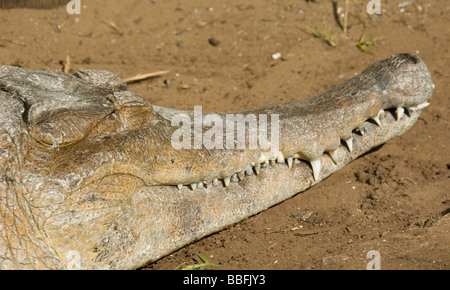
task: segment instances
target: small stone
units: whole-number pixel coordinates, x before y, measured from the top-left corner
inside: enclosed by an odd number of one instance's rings
[[[281,57],[281,53],[279,52],[272,54],[272,58],[275,60],[280,58]]]
[[[213,37],[210,37],[208,40],[209,44],[213,46],[218,46],[220,43],[220,41]]]

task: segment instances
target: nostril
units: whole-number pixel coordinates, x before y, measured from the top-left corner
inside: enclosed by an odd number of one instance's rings
[[[416,64],[420,62],[420,60],[417,56],[412,54],[404,53],[405,54],[400,54],[399,56],[404,58],[405,60],[409,60],[411,63]]]
[[[399,68],[406,64],[417,64],[421,62],[421,59],[417,56],[412,54],[404,53],[402,54],[398,54],[390,56],[388,59],[389,64],[394,67]]]

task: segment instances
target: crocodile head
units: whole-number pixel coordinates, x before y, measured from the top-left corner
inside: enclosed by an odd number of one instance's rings
[[[153,106],[139,96],[129,91],[121,80],[110,72],[99,70],[86,70],[71,75],[45,71],[32,71],[18,67],[0,66],[0,268],[51,268],[120,269],[135,268],[157,259],[186,244],[270,207],[310,187],[367,151],[408,130],[415,122],[431,96],[434,85],[425,64],[415,55],[399,54],[374,63],[361,74],[326,92],[304,100],[233,113],[202,113],[200,107],[191,112]]]

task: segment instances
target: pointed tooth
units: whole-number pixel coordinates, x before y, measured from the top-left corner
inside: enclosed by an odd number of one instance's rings
[[[177,186],[178,190],[181,190],[183,186],[183,184],[178,184]]]
[[[413,111],[415,111],[423,109],[431,104],[429,102],[425,102],[423,103],[418,105],[414,107],[410,107],[409,109]]]
[[[286,163],[285,162],[285,159],[283,153],[280,151],[278,154],[277,159],[277,163],[282,164]]]
[[[310,161],[313,171],[314,180],[316,180],[317,181],[319,177],[321,168],[321,160],[319,159],[315,159],[317,160]]]
[[[204,183],[203,182],[199,182],[198,184],[197,182],[197,188],[201,189],[204,188]]]
[[[253,171],[252,166],[250,166],[246,169],[245,173],[248,175],[252,175],[253,173]]]
[[[345,140],[345,141],[350,152],[352,152],[353,148],[353,137],[348,138],[350,139]]]
[[[378,116],[376,116],[372,118],[377,124],[379,127],[382,127],[380,120]]]
[[[332,159],[335,164],[338,164],[339,160],[339,155],[338,157],[337,151],[338,149],[331,151],[329,151],[329,153]]]
[[[261,166],[260,164],[256,164],[254,167],[255,173],[257,175],[259,175]]]
[[[397,121],[401,119],[403,117],[404,113],[404,108],[402,107],[397,107],[396,112],[397,117]]]
[[[289,157],[288,156],[287,161],[288,168],[292,168],[293,158],[294,157]]]
[[[197,187],[197,183],[192,183],[191,186],[192,190],[195,190]]]
[[[231,176],[231,181],[235,182],[239,181],[238,175],[236,173]]]
[[[260,155],[258,163],[263,163],[267,160],[264,154],[262,153],[260,153]]]
[[[215,180],[214,178],[213,185],[215,186],[219,185],[219,182],[217,178]]]
[[[245,176],[245,172],[243,171],[238,173],[237,174],[237,175],[240,181],[241,180],[242,181],[243,180]]]
[[[431,104],[429,102],[425,102],[423,103],[418,106],[417,106],[419,110],[429,106]]]
[[[262,163],[261,166],[263,168],[270,168],[271,166],[270,161],[268,160],[265,161],[267,162]]]
[[[225,187],[229,187],[228,186],[230,183],[230,177],[226,177],[225,179],[224,177],[224,183]]]

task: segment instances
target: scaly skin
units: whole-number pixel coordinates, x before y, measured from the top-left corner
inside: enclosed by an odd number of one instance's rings
[[[126,86],[118,77],[106,71],[88,70],[71,75],[30,70],[0,65],[0,268],[131,269],[155,260],[182,246],[268,208],[312,186],[367,151],[406,131],[415,123],[430,97],[434,86],[427,68],[417,56],[402,53],[374,63],[361,74],[326,92],[304,100],[239,112],[244,115],[279,114],[279,150],[250,149],[248,137],[244,142],[244,149],[175,149],[170,141],[177,127],[171,124],[172,117],[182,113],[194,118],[193,113],[153,106],[139,96],[127,91]],[[216,114],[225,120],[225,113]]]

